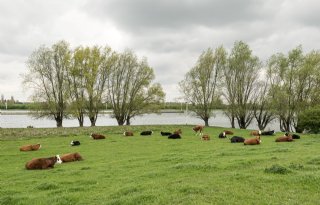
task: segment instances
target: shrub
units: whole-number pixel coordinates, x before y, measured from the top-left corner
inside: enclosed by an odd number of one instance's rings
[[[308,132],[313,133],[319,133],[320,131],[320,106],[318,106],[306,110],[299,115],[299,128]]]

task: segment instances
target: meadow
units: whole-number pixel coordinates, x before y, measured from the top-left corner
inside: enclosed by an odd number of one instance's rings
[[[65,205],[70,204],[84,205],[93,204],[120,204],[232,204],[291,204],[320,204],[320,135],[302,134],[300,139],[293,142],[279,143],[274,142],[275,138],[284,134],[279,132],[272,136],[262,136],[262,145],[250,146],[244,146],[243,143],[233,144],[227,139],[219,139],[218,134],[225,128],[217,127],[206,127],[204,132],[211,136],[211,141],[202,141],[192,132],[192,126],[170,125],[166,126],[125,126],[73,128],[42,128],[0,129],[0,204],[10,205],[51,204]],[[48,157],[73,152],[79,152],[85,160],[60,164],[49,170],[25,170],[25,163],[33,158],[42,157]],[[182,128],[182,140],[170,140],[160,135],[160,131],[173,131]],[[31,152],[20,152],[19,147],[26,144],[41,143],[42,149]],[[88,137],[91,132],[101,133],[108,137],[104,140],[93,140]],[[236,135],[249,138],[249,130],[228,129],[234,131]],[[140,136],[139,131],[152,129],[155,133],[151,136]],[[130,137],[121,136],[124,130],[133,130],[136,136]],[[68,144],[73,140],[79,140],[81,145],[73,148]]]

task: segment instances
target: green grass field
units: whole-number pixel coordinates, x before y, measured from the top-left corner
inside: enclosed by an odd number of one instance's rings
[[[142,126],[120,127],[116,127],[25,129],[0,129],[0,203],[5,205],[68,204],[86,205],[91,204],[195,204],[250,204],[254,205],[261,204],[320,204],[320,135],[301,135],[301,139],[290,143],[274,143],[275,137],[283,134],[278,132],[275,136],[262,136],[262,145],[252,146],[245,146],[241,143],[232,145],[228,139],[218,139],[218,134],[224,129],[215,127],[205,128],[205,132],[211,136],[211,141],[201,141],[192,131],[192,126]],[[28,170],[24,168],[26,162],[37,157],[47,157],[71,152],[79,152],[85,160],[81,161],[56,165],[54,169],[46,170]],[[160,135],[160,131],[173,131],[179,128],[183,131],[181,140],[170,140]],[[42,147],[39,151],[27,152],[20,152],[19,147],[24,144],[42,143]],[[91,132],[98,132],[106,135],[108,139],[95,141],[89,138]],[[151,129],[155,132],[151,137],[139,136],[139,131]],[[249,139],[249,130],[234,130],[235,134]],[[123,137],[122,132],[126,129],[130,129],[136,132],[134,137]],[[74,139],[79,140],[82,144],[77,147],[72,147],[68,144]]]

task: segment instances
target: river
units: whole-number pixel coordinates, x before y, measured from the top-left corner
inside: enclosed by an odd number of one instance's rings
[[[131,125],[157,125],[174,124],[187,125],[204,124],[204,121],[198,118],[190,112],[186,113],[177,113],[169,112],[171,113],[151,114],[147,114],[133,118],[131,121]],[[5,128],[25,128],[28,126],[32,126],[36,128],[43,128],[56,127],[55,121],[47,118],[37,119],[33,118],[31,115],[26,113],[26,111],[2,111],[0,114],[0,127]],[[214,113],[214,117],[210,118],[209,125],[212,126],[231,127],[228,119],[221,110],[215,110]],[[116,119],[112,118],[110,114],[99,114],[96,124],[96,126],[108,126],[117,125]],[[63,127],[77,127],[79,122],[75,119],[63,119]],[[266,130],[272,130],[279,131],[279,125],[276,121],[271,123],[267,126]],[[250,125],[247,129],[258,129],[255,119]],[[85,117],[84,126],[90,126],[90,121]]]

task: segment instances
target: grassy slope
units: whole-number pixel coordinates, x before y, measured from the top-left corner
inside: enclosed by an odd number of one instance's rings
[[[320,137],[315,135],[302,135],[302,139],[289,143],[274,143],[275,136],[262,138],[262,144],[258,146],[245,146],[241,144],[232,144],[226,139],[218,139],[217,135],[223,128],[206,127],[206,133],[210,134],[212,141],[202,141],[192,133],[191,126],[132,126],[131,130],[137,131],[134,137],[122,137],[121,134],[126,127],[69,128],[57,129],[0,129],[0,204],[61,204],[203,204],[318,204],[320,200],[319,192],[320,188]],[[24,163],[36,157],[46,157],[70,152],[78,152],[84,157],[85,161],[57,165],[52,170],[38,170],[32,171],[24,169]],[[183,132],[183,140],[169,140],[159,135],[160,130],[167,131],[172,131],[180,127]],[[17,149],[23,144],[42,143],[42,149],[35,152],[21,152]],[[95,130],[108,136],[106,140],[96,141],[89,139],[88,134]],[[153,137],[141,137],[137,132],[148,128],[155,130]],[[74,139],[81,140],[81,147],[70,147],[69,142]],[[248,137],[249,130],[234,130],[237,135]]]

